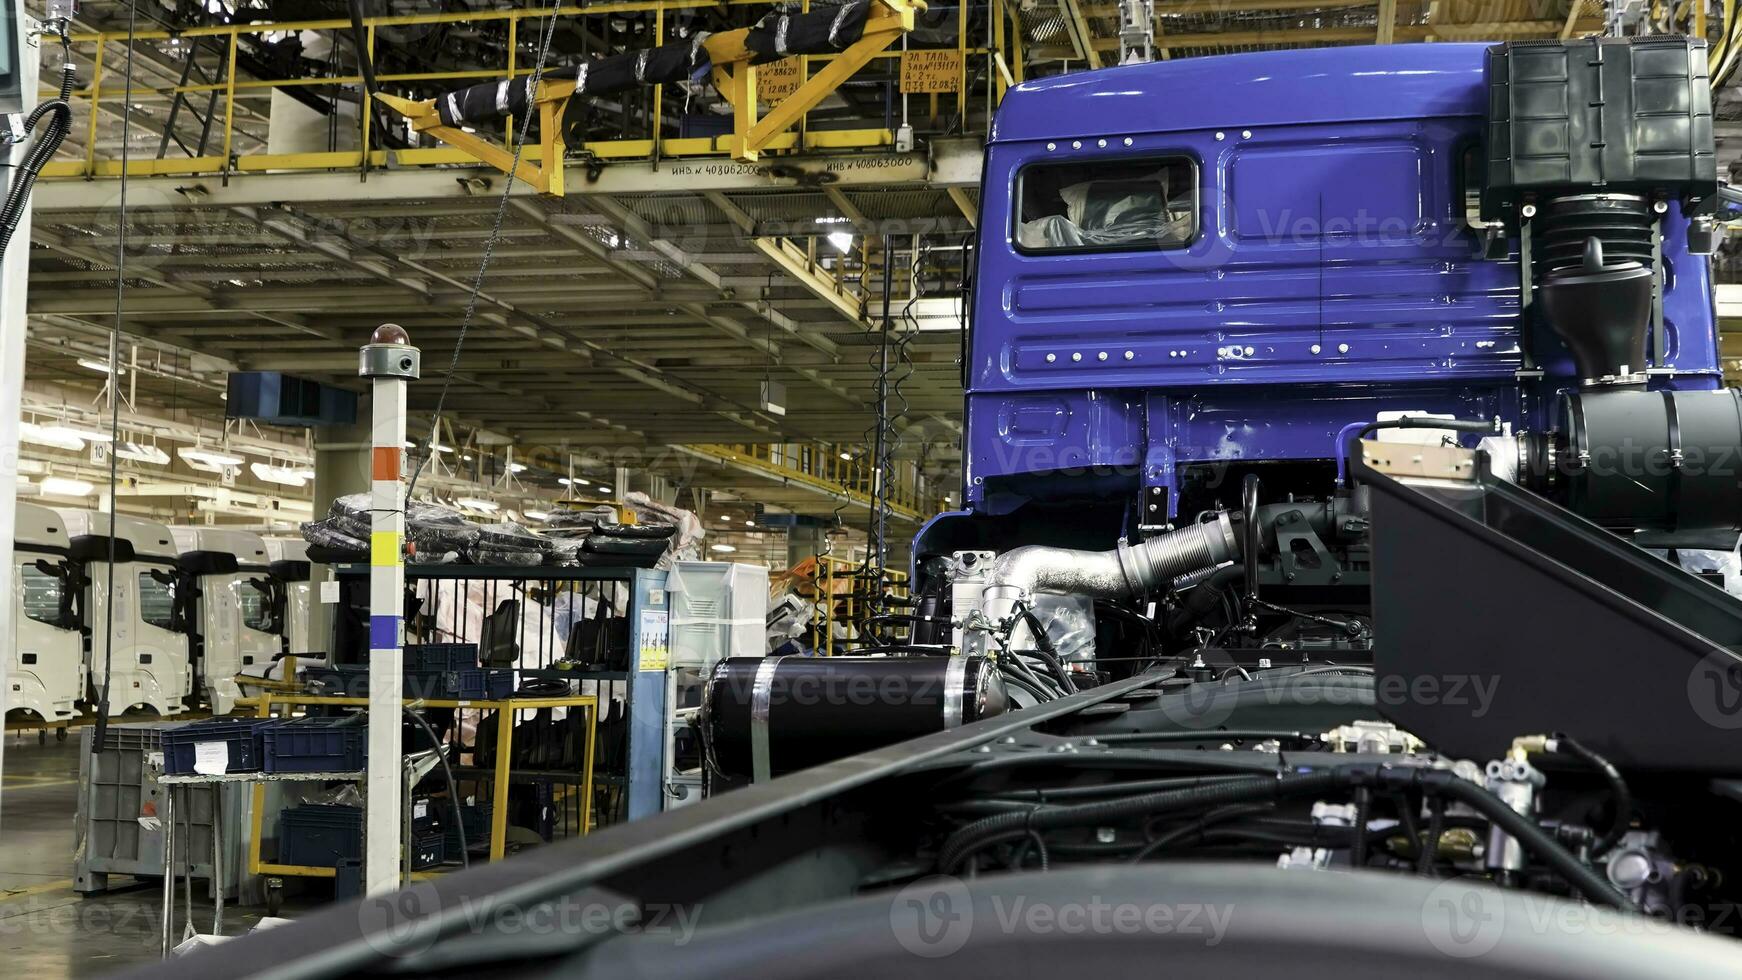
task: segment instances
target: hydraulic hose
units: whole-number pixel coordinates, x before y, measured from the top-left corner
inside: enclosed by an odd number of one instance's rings
[[[1585,897],[1595,903],[1631,911],[1636,907],[1602,875],[1593,870],[1565,848],[1533,820],[1517,811],[1489,791],[1443,770],[1408,773],[1397,770],[1380,770],[1380,778],[1401,779],[1446,798],[1467,804],[1539,857]]]
[[[1631,911],[1636,907],[1607,881],[1535,823],[1488,790],[1445,770],[1363,765],[1354,765],[1309,772],[1291,772],[1225,780],[1194,787],[1066,806],[1039,806],[1026,811],[994,815],[968,823],[951,833],[941,845],[937,865],[943,873],[952,873],[972,852],[989,845],[1027,836],[1032,831],[1065,826],[1099,825],[1126,817],[1218,807],[1230,804],[1277,800],[1322,792],[1337,787],[1426,792],[1445,800],[1465,803],[1542,860],[1578,892],[1594,903]]]
[[[12,237],[28,208],[29,197],[40,171],[55,155],[71,127],[72,113],[69,101],[76,81],[69,40],[64,21],[60,26],[60,38],[64,59],[62,79],[56,99],[38,104],[24,120],[23,133],[33,133],[43,118],[52,114],[48,126],[26,152],[0,209],[0,256],[4,255]]]
[[[1325,790],[1337,786],[1342,777],[1337,770],[1300,774],[1265,775],[1083,804],[1038,807],[1026,811],[994,815],[964,825],[946,838],[939,852],[938,867],[949,874],[972,852],[995,842],[1027,836],[1032,831],[1054,827],[1097,824],[1125,817],[1219,807],[1224,805],[1276,799]]]
[[[1563,751],[1576,757],[1598,772],[1609,785],[1614,813],[1609,829],[1593,844],[1592,855],[1601,855],[1613,847],[1628,829],[1631,820],[1632,800],[1630,790],[1618,769],[1605,758],[1572,738],[1558,733],[1552,740],[1556,751]]]
[[[1076,693],[1077,689],[1058,656],[1055,647],[1038,617],[1030,606],[1025,604],[1021,607],[1023,619],[1034,636],[1037,647],[1036,653],[1046,664],[1059,681],[1066,694]]]

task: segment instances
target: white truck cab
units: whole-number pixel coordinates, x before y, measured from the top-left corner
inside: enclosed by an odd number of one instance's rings
[[[93,705],[98,702],[106,680],[109,686],[108,715],[116,718],[134,706],[144,706],[165,717],[183,713],[193,685],[188,640],[176,600],[178,551],[169,529],[160,523],[123,515],[114,515],[114,544],[113,595],[109,591],[110,514],[65,508],[57,511],[65,519],[73,557],[83,564],[85,586],[79,603],[82,628],[87,632],[84,647]],[[113,621],[110,644],[104,643],[112,601]]]
[[[265,541],[259,535],[241,530],[207,526],[176,526],[169,528],[179,553],[180,578],[178,596],[189,628],[195,679],[214,715],[229,714],[241,694],[235,678],[238,673],[261,673],[283,649],[278,610]]]
[[[16,506],[14,551],[13,632],[3,701],[5,713],[30,712],[46,721],[69,720],[76,712],[75,705],[86,693],[86,674],[82,640],[73,600],[80,573],[70,554],[70,540],[64,519],[51,508],[20,501]]]
[[[307,556],[307,542],[299,538],[266,538],[266,546],[274,581],[278,586],[285,644],[284,652],[302,657],[318,652],[324,658],[324,643],[319,650],[310,642],[310,606],[313,583],[312,568]]]

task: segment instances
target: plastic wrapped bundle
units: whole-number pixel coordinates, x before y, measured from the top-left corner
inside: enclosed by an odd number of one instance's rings
[[[617,523],[617,511],[612,505],[602,504],[587,510],[559,510],[552,514],[545,524],[546,531],[572,536],[578,535],[583,536],[602,523]]]
[[[544,539],[513,522],[501,522],[477,528],[477,540],[467,549],[467,555],[473,563],[481,565],[500,565],[533,566],[543,564],[550,545]]]
[[[545,564],[564,566],[572,566],[580,563],[579,556],[586,540],[585,536],[575,537],[547,538],[550,549],[545,555]]]
[[[300,525],[301,535],[308,544],[317,549],[326,549],[330,556],[353,553],[366,554],[368,550],[367,540],[358,538],[347,533],[333,517],[320,521],[305,522]]]
[[[451,563],[478,539],[478,529],[455,510],[427,502],[412,501],[407,503],[405,515],[405,540],[409,546],[407,561],[420,564]],[[325,524],[355,541],[366,551],[371,532],[371,497],[367,492],[342,496],[333,501]]]
[[[624,496],[624,502],[636,515],[641,525],[671,525],[677,529],[668,542],[666,554],[660,558],[659,567],[668,567],[673,560],[698,560],[701,556],[700,543],[704,534],[700,519],[691,511],[655,502],[644,493],[632,492]]]

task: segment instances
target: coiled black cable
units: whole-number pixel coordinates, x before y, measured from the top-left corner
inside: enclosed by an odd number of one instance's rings
[[[32,133],[44,117],[52,115],[48,126],[27,151],[0,210],[0,257],[4,254],[18,226],[27,210],[30,193],[42,169],[53,158],[70,130],[72,118],[70,99],[76,81],[67,26],[64,21],[59,24],[59,35],[65,61],[60,89],[55,99],[38,104],[24,120],[24,133]]]

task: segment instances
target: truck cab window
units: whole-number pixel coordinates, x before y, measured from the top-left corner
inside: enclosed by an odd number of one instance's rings
[[[248,629],[264,632],[275,632],[274,616],[275,606],[274,597],[268,593],[269,586],[261,580],[251,579],[241,583],[239,591],[243,622]]]
[[[139,605],[141,621],[149,625],[168,630],[175,629],[175,594],[173,583],[161,581],[149,570],[138,574]]]
[[[33,561],[20,564],[18,570],[24,612],[27,617],[35,621],[58,627],[63,626],[62,598],[63,584],[60,576],[44,572]]]
[[[1185,157],[1146,158],[1032,165],[1018,174],[1017,249],[1027,252],[1138,250],[1181,248],[1191,241],[1197,230],[1197,183],[1195,162]]]

